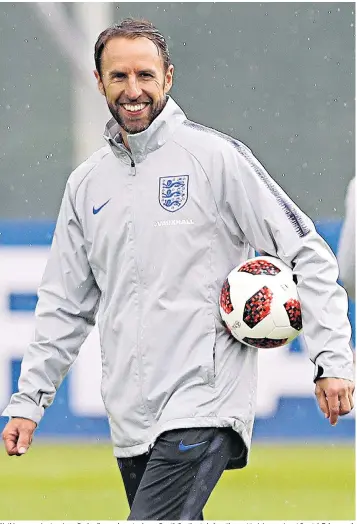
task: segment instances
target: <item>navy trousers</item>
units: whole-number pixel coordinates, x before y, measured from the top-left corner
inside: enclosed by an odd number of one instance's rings
[[[130,458],[117,459],[123,480],[130,509],[128,520],[203,520],[203,509],[211,493],[226,467],[232,453],[233,441],[233,431],[229,428],[193,428],[167,431],[159,437],[150,453]]]

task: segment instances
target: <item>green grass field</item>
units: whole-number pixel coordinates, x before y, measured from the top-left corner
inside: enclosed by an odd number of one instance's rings
[[[254,443],[249,466],[243,470],[235,470],[225,472],[206,506],[205,519],[215,520],[355,520],[355,457],[352,445],[299,446],[264,446]],[[25,457],[7,457],[4,451],[0,451],[0,520],[125,520],[129,512],[120,475],[109,444],[45,444],[37,442]]]

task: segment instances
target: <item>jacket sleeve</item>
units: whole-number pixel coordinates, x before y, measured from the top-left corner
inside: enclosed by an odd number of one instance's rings
[[[354,375],[352,350],[350,346],[351,330],[347,315],[348,302],[345,290],[337,283],[338,273],[337,261],[330,248],[316,231],[313,222],[302,212],[273,180],[247,147],[236,141],[224,162],[223,174],[225,191],[222,208],[222,212],[232,223],[232,216],[250,245],[260,252],[276,256],[292,268],[297,278],[298,295],[302,306],[303,332],[310,358],[315,365],[314,379],[328,377],[343,378],[353,380]]]
[[[82,229],[76,213],[69,185],[67,184],[60,210],[49,257],[38,293],[38,301],[35,313],[35,330],[34,339],[25,352],[22,363],[18,386],[19,391],[12,396],[9,404],[2,414],[3,416],[28,418],[38,423],[43,416],[45,408],[51,405],[56,392],[78,354],[81,346],[94,324],[100,294],[87,259]]]
[[[340,277],[347,292],[351,299],[355,301],[355,237],[356,233],[355,200],[355,177],[350,183],[348,187],[345,204],[346,214],[341,233],[337,257],[340,271]]]

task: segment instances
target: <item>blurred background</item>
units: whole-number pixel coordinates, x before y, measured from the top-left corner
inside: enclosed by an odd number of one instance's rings
[[[0,409],[4,408],[17,383],[22,355],[32,335],[36,290],[44,268],[65,183],[72,170],[103,143],[102,133],[109,116],[104,98],[95,90],[93,48],[98,34],[110,24],[129,16],[149,18],[167,38],[175,73],[172,95],[186,113],[188,118],[232,135],[248,145],[274,178],[314,222],[335,253],[345,212],[345,191],[355,172],[355,3],[247,3],[131,3],[0,3],[0,60],[1,80],[0,105],[0,274]],[[275,519],[336,520],[355,519],[354,413],[344,418],[332,429],[319,413],[314,398],[313,369],[301,336],[290,347],[261,352],[258,409],[250,466],[243,471],[227,471],[208,503],[204,518],[247,520]],[[0,519],[59,519],[112,520],[125,519],[128,513],[123,487],[112,456],[107,424],[99,391],[100,365],[97,333],[95,329],[82,348],[81,354],[36,433],[36,442],[27,457],[9,459],[0,451]],[[354,301],[349,301],[349,312],[355,344]],[[7,422],[1,418],[0,429]],[[20,491],[22,504],[17,504]]]

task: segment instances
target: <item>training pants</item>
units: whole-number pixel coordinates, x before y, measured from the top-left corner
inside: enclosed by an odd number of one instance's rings
[[[232,453],[233,441],[233,430],[229,428],[194,428],[167,431],[158,438],[150,453],[130,458],[117,458],[123,480],[130,509],[128,520],[203,520],[202,511],[209,497],[225,468]]]

